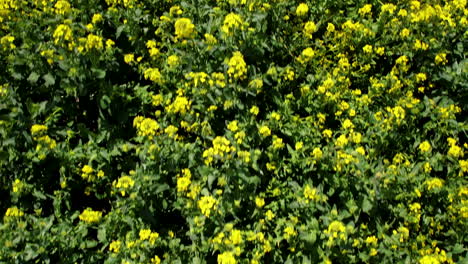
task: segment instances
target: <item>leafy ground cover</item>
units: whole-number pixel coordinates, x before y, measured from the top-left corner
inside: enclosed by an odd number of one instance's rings
[[[467,172],[468,61],[466,57],[468,18],[465,0],[441,1],[366,1],[204,0],[192,1],[164,0],[0,0],[0,255],[0,263],[323,263],[461,263],[467,259],[468,201]]]

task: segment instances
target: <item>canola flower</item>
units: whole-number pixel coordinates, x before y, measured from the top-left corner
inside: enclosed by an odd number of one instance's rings
[[[102,216],[103,213],[100,211],[94,211],[90,208],[87,208],[79,215],[79,219],[84,222],[90,224],[97,223],[101,220]]]
[[[126,195],[126,191],[131,188],[135,185],[135,181],[129,176],[125,175],[121,177],[118,180],[113,182],[113,186],[118,189],[120,189],[120,192],[122,196],[124,196]]]
[[[86,39],[85,49],[88,51],[93,50],[100,50],[104,48],[103,43],[103,38],[100,36],[95,35],[93,34],[89,34]]]
[[[10,35],[7,35],[0,38],[0,46],[2,47],[3,51],[5,51],[9,49],[12,50],[16,48],[16,45],[14,43],[15,37]]]
[[[313,21],[309,21],[305,23],[303,31],[304,31],[304,35],[308,38],[312,38],[312,34],[317,31],[317,27],[315,23]]]
[[[219,159],[228,158],[230,157],[229,153],[235,151],[235,147],[231,146],[231,142],[227,139],[225,137],[217,136],[212,142],[213,147],[211,147],[207,149],[203,152],[202,156],[205,160],[205,164],[209,165],[209,164],[213,163],[214,159]]]
[[[307,14],[309,10],[309,8],[307,4],[305,3],[301,3],[301,5],[300,3],[296,9],[296,15],[300,17],[303,16],[307,15]]]
[[[212,196],[203,196],[198,202],[198,206],[201,211],[201,213],[207,217],[210,217],[211,214],[218,201]]]
[[[220,264],[237,264],[237,262],[235,258],[233,253],[231,252],[225,252],[223,253],[218,255],[217,259],[217,263]]]
[[[227,72],[230,78],[239,79],[243,79],[246,77],[247,71],[247,65],[244,60],[243,54],[237,51],[235,52],[234,52],[232,57],[229,60],[228,65],[229,67]]]
[[[424,183],[429,191],[435,189],[439,189],[444,186],[444,181],[442,179],[436,178],[433,178],[426,180]]]
[[[109,246],[109,251],[116,253],[119,253],[120,251],[121,245],[122,245],[121,241],[117,240],[115,240],[111,242]]]
[[[155,120],[150,118],[145,118],[141,116],[136,116],[133,121],[133,125],[137,130],[137,134],[140,136],[145,136],[151,139],[155,136],[158,131],[159,131],[160,127],[159,123]]]
[[[192,36],[195,32],[195,26],[189,18],[181,18],[177,19],[174,25],[175,29],[175,33],[176,37],[181,38],[191,38]]]
[[[16,207],[10,207],[9,209],[8,207],[5,213],[5,217],[8,218],[20,217],[25,215],[24,212]]]
[[[222,32],[223,32],[227,35],[232,35],[236,29],[243,29],[244,27],[243,25],[244,23],[240,15],[234,13],[230,13],[224,17],[223,25],[221,28]]]
[[[320,197],[319,197],[317,193],[317,189],[312,187],[311,186],[307,184],[304,188],[303,192],[304,196],[307,200],[308,203],[310,201],[308,200],[317,201],[318,201]]]
[[[178,175],[177,180],[177,191],[179,192],[183,192],[187,191],[191,183],[191,179],[192,175],[190,170],[188,169],[184,169],[183,168],[182,173],[183,176]]]
[[[149,68],[144,71],[144,78],[153,82],[157,83],[161,83],[163,79],[161,74],[158,68]]]
[[[429,142],[427,140],[425,141],[421,143],[420,143],[419,147],[418,147],[421,152],[422,153],[426,153],[430,151],[431,150],[431,146]]]
[[[192,103],[187,97],[183,96],[177,96],[173,102],[169,105],[166,107],[166,111],[167,111],[170,113],[179,113],[183,115],[184,114],[188,111],[190,110],[191,104]]]

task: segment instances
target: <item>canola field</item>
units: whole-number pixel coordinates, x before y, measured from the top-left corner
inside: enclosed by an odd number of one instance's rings
[[[464,263],[468,258],[468,65],[467,50],[468,9],[466,0],[395,1],[355,0],[0,0],[0,263],[202,264],[317,263],[408,263],[423,264]]]

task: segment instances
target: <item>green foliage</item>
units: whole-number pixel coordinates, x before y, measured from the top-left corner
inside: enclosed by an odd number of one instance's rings
[[[0,216],[0,263],[423,263],[458,263],[467,258],[468,203],[467,172],[468,63],[465,47],[468,27],[466,1],[368,1],[168,0],[38,1],[0,0]]]

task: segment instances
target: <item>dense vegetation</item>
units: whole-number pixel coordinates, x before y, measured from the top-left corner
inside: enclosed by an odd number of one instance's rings
[[[377,1],[197,0],[0,0],[0,253],[0,263],[313,263],[460,263],[467,259],[468,201],[468,151],[467,134],[468,100],[467,17],[466,0],[442,1]]]

